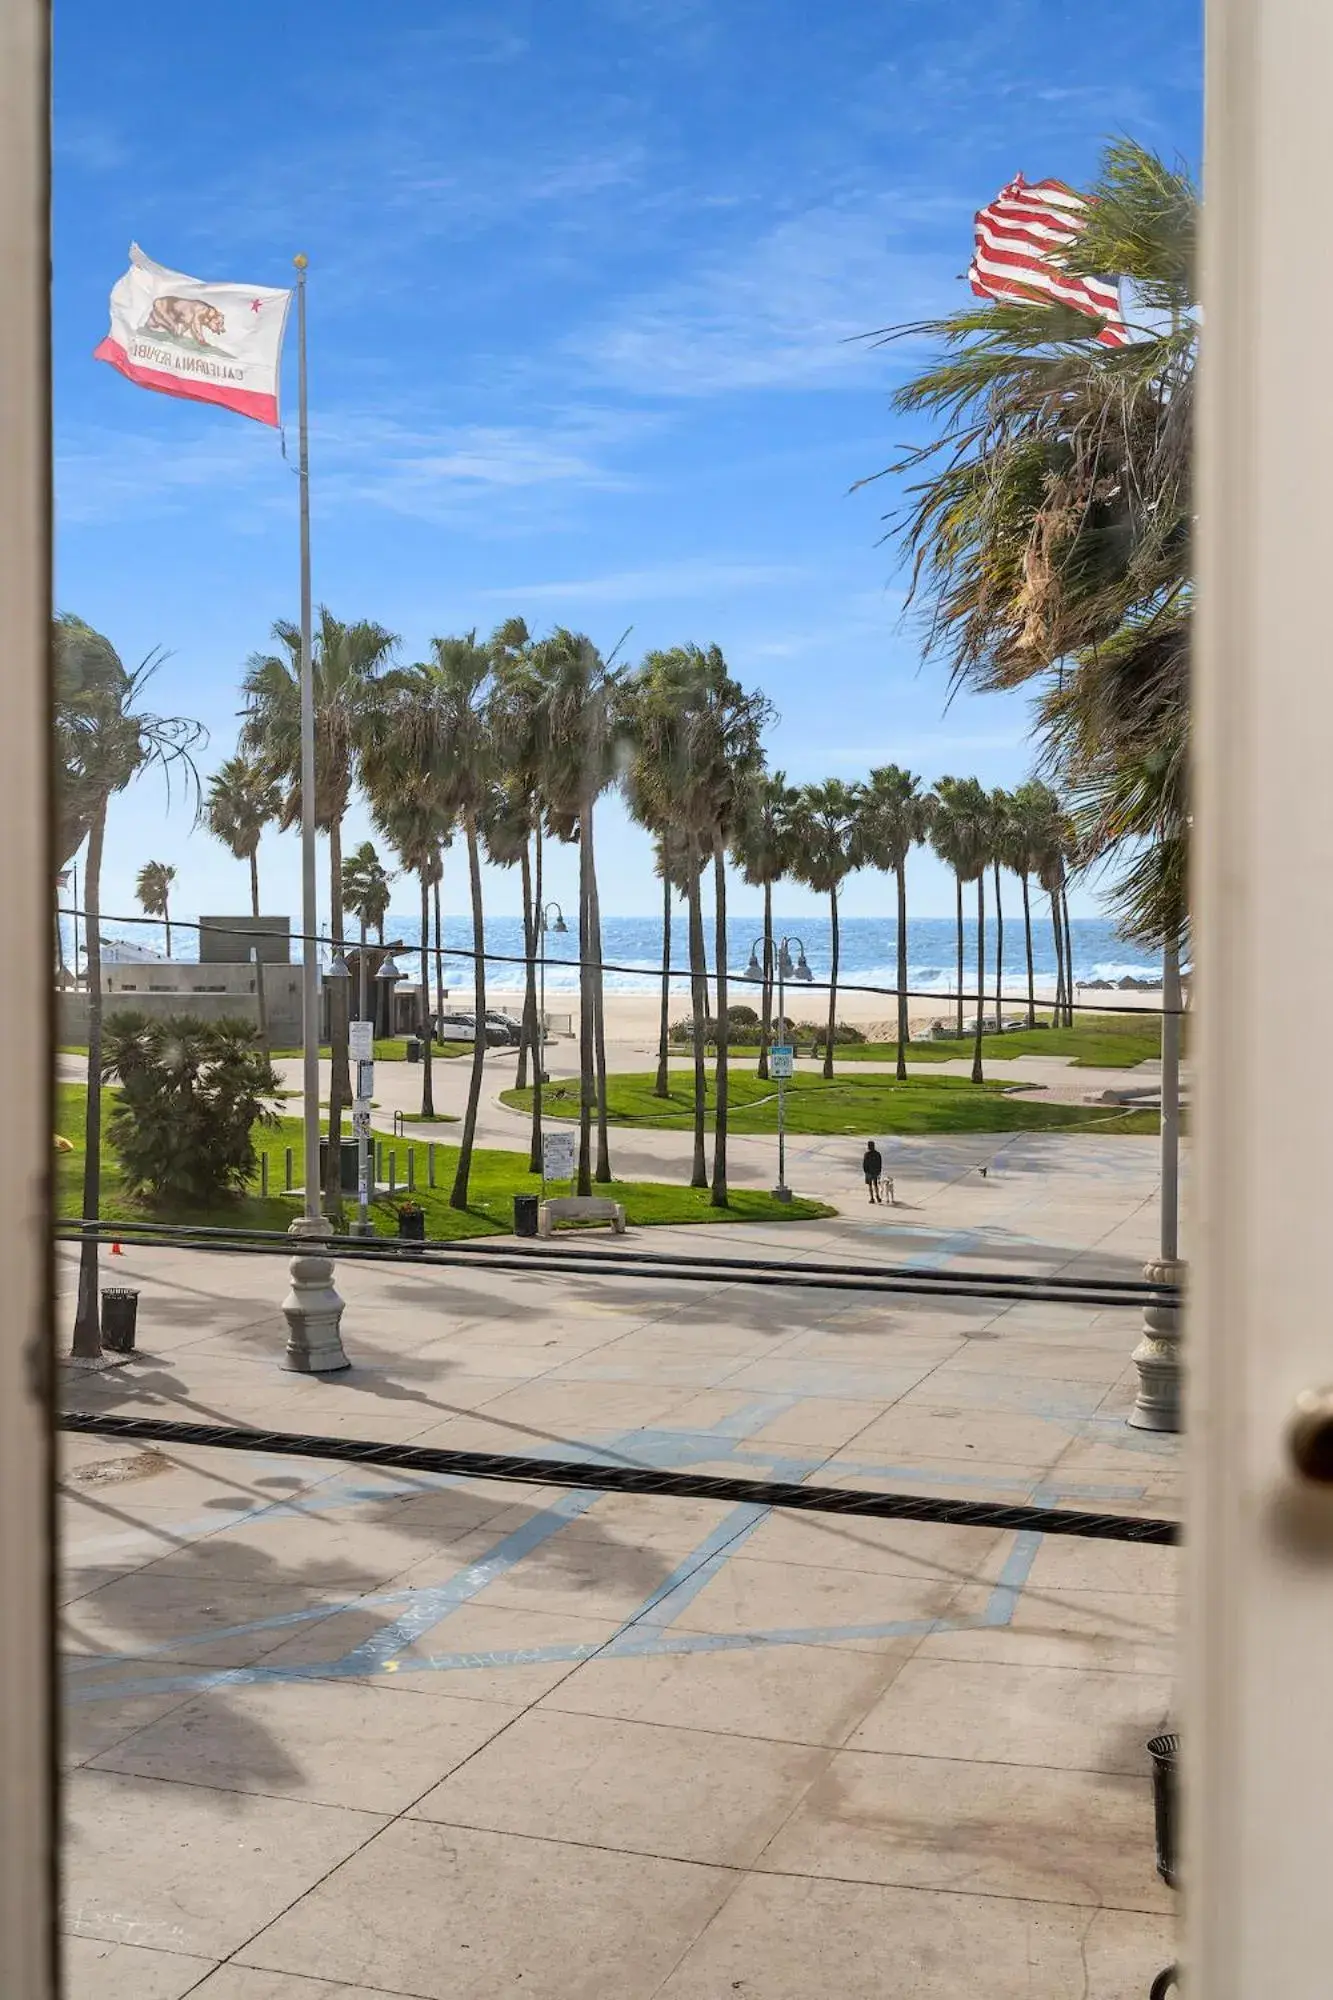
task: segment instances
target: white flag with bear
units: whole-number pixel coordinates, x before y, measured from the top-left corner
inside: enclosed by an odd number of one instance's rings
[[[169,395],[219,404],[260,422],[278,426],[282,340],[292,293],[288,289],[202,281],[158,265],[132,244],[130,268],[112,289],[110,332],[93,353],[139,385]]]

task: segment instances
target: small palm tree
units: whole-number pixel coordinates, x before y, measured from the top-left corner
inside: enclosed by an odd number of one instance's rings
[[[858,867],[868,865],[894,874],[897,894],[897,1079],[906,1080],[906,1047],[909,1037],[906,865],[909,852],[929,835],[930,801],[920,790],[921,779],[896,765],[872,769],[866,784],[856,787],[855,863]]]
[[[260,916],[260,903],[257,855],[264,828],[278,820],[281,810],[281,788],[256,759],[239,752],[225,761],[211,777],[201,817],[209,832],[230,850],[235,858],[249,863],[252,916]]]
[[[82,1214],[91,1222],[99,1217],[102,1119],[102,999],[100,933],[100,877],[109,802],[142,772],[155,766],[168,776],[181,769],[198,795],[193,753],[207,738],[202,725],[185,717],[160,717],[138,707],[140,695],[164,657],[153,653],[134,671],[126,669],[109,641],[79,618],[65,613],[54,625],[54,740],[57,804],[57,867],[66,866],[87,838],[84,883],[88,1017],[88,1067]],[[94,1359],[101,1351],[97,1237],[89,1234],[81,1241],[73,1353]]]
[[[166,955],[169,961],[172,953],[169,899],[171,886],[176,876],[175,866],[151,860],[141,868],[136,879],[136,897],[147,915],[157,917],[165,921]]]
[[[798,799],[795,788],[788,786],[784,772],[760,772],[746,789],[741,800],[732,839],[732,857],[750,887],[762,887],[764,956],[761,995],[761,1034],[758,1075],[765,1080],[769,1074],[769,1048],[772,1031],[773,971],[775,960],[772,903],[773,885],[791,871],[793,855],[792,816]]]
[[[831,950],[828,1022],[822,1074],[827,1078],[833,1077],[840,942],[838,899],[842,882],[854,866],[853,841],[858,804],[852,788],[838,779],[801,788],[793,820],[793,834],[796,858],[793,872],[813,889],[830,896]]]

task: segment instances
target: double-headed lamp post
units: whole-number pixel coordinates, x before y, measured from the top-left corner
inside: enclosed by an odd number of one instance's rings
[[[804,984],[811,983],[812,977],[803,940],[796,936],[784,936],[777,941],[762,936],[753,942],[745,978],[769,983],[776,973],[778,993],[777,1037],[785,1044],[785,983],[788,978]],[[777,1067],[776,1078],[778,1089],[778,1180],[773,1192],[776,1199],[783,1202],[790,1201],[791,1193],[786,1181],[785,1164],[785,1089],[787,1072],[785,1055]],[[795,945],[798,955],[794,963],[790,951]]]
[[[548,928],[556,934],[566,934],[568,928],[559,902],[551,901],[543,906],[538,913],[540,998],[537,1031],[537,1048],[535,1052],[537,1083],[539,1087],[549,1080],[545,1070],[546,1016],[545,1003],[545,976],[546,958],[545,939]]]

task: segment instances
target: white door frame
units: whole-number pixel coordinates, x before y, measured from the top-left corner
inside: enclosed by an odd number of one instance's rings
[[[55,2000],[56,1986],[51,1564],[53,1549],[49,1378],[52,1364],[47,1197],[53,1151],[50,1018],[53,1000],[52,874],[48,818],[50,570],[48,296],[49,17],[44,0],[0,0],[0,266],[4,289],[4,339],[0,359],[0,841],[5,972],[0,984],[0,1098],[4,1112],[0,1150],[0,1267],[4,1274],[4,1309],[0,1316],[0,1993],[25,2000]]]
[[[1185,1699],[1187,1991],[1190,2000],[1327,2000],[1333,1961],[1333,1498],[1294,1475],[1285,1433],[1297,1393],[1333,1382],[1333,1066],[1318,1053],[1333,968],[1333,408],[1325,358],[1333,325],[1333,266],[1327,254],[1329,197],[1333,194],[1333,9],[1327,0],[1210,0],[1208,30],[1201,449],[1197,478],[1201,616],[1195,668],[1197,849],[1195,873],[1198,1109],[1194,1153],[1198,1252],[1187,1333],[1190,1581]]]

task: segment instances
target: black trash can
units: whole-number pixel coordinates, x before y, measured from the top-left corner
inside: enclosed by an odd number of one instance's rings
[[[513,1223],[515,1235],[519,1237],[536,1238],[538,1234],[538,1220],[539,1198],[532,1194],[518,1194],[513,1197]]]
[[[359,1162],[358,1142],[355,1136],[343,1136],[340,1140],[339,1184],[341,1193],[356,1196],[359,1188],[358,1166]],[[326,1186],[329,1142],[327,1136],[322,1136],[320,1141],[319,1167],[321,1188]]]
[[[410,1064],[417,1064],[421,1062],[422,1056],[422,1043],[420,1038],[416,1036],[408,1036],[405,1042],[405,1049],[406,1061]]]
[[[1147,1749],[1153,1761],[1153,1789],[1157,1872],[1168,1886],[1177,1887],[1177,1767],[1180,1744],[1180,1735],[1171,1732],[1148,1740]]]
[[[411,1242],[424,1242],[426,1237],[425,1226],[426,1219],[424,1211],[419,1208],[403,1208],[398,1211],[397,1222],[397,1232],[399,1239]]]
[[[103,1347],[119,1353],[129,1353],[135,1351],[137,1318],[138,1290],[123,1288],[108,1288],[101,1291],[101,1335]]]

